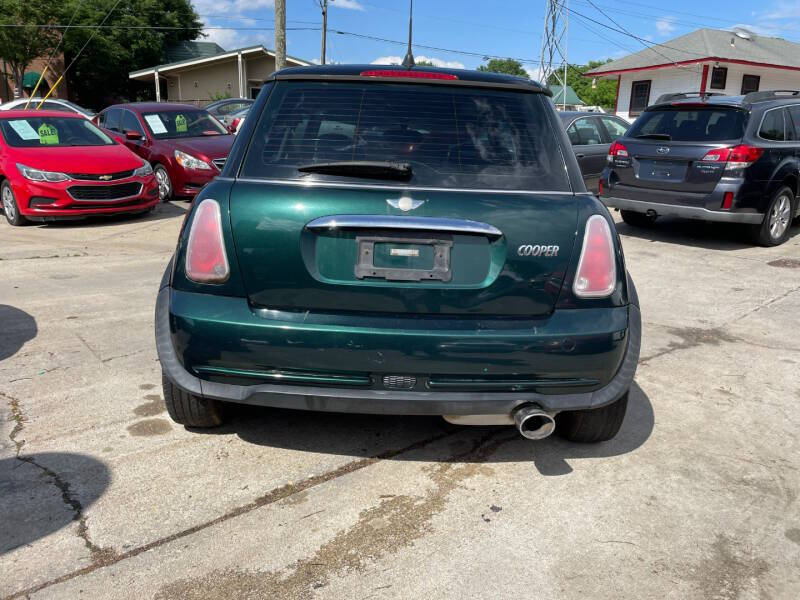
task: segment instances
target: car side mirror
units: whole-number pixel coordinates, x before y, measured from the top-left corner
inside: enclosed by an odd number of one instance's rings
[[[141,140],[143,136],[138,132],[131,130],[127,130],[129,131],[125,131],[125,139],[131,141],[139,141]]]

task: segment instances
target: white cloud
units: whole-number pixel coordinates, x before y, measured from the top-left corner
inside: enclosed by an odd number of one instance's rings
[[[668,36],[674,32],[676,28],[675,23],[675,17],[670,16],[666,16],[657,20],[655,24],[658,34],[662,36]]]
[[[527,66],[523,65],[523,68],[531,79],[538,82],[542,82],[543,80],[542,75],[542,71],[540,67],[535,67]]]
[[[363,11],[365,10],[363,6],[356,0],[330,0],[329,5],[334,7],[354,10]]]
[[[259,27],[260,21],[256,21],[246,14],[256,10],[271,8],[275,0],[193,0],[193,6],[207,29],[203,29],[204,41],[215,42],[226,50],[230,50],[260,44],[270,47],[274,46],[274,34],[270,31],[241,30],[231,29],[216,29],[220,27]],[[230,17],[235,18],[233,22]]]
[[[436,67],[445,68],[462,69],[466,68],[464,64],[458,61],[448,61],[433,57],[429,57],[421,55],[415,55],[415,62],[425,61],[429,61]],[[403,56],[396,56],[389,55],[385,56],[381,56],[373,60],[371,64],[392,64],[397,65],[401,64],[403,60]]]

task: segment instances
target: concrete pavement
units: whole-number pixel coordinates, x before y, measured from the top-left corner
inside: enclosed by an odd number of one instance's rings
[[[510,428],[457,428],[435,418],[352,416],[242,408],[225,428],[192,433],[170,422],[164,410],[152,330],[155,289],[171,253],[186,205],[172,202],[146,218],[14,228],[0,225],[0,598],[128,598],[145,599],[482,597],[591,598],[795,598],[800,596],[800,445],[797,441],[800,390],[800,227],[786,245],[770,249],[752,247],[737,228],[663,219],[651,230],[635,230],[619,223],[629,269],[638,285],[644,320],[644,346],[627,418],[616,440],[586,447],[551,438],[536,443],[522,439]]]

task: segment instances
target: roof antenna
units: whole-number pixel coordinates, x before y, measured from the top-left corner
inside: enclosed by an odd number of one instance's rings
[[[408,46],[407,53],[402,63],[402,67],[409,68],[415,66],[415,63],[412,51],[412,26],[413,4],[413,0],[410,0],[409,23],[409,27]]]

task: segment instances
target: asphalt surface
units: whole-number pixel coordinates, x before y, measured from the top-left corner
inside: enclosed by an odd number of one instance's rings
[[[157,285],[171,253],[186,205],[174,202],[145,218],[15,228],[0,226],[0,598],[129,598],[142,599],[535,597],[540,598],[800,598],[800,443],[800,226],[787,244],[772,250],[750,246],[740,228],[661,219],[651,231],[620,226],[629,269],[637,282],[644,320],[644,347],[625,422],[615,441],[586,447],[551,438],[537,442],[525,441],[509,427],[457,428],[435,418],[352,416],[244,408],[222,429],[194,433],[172,423],[165,413],[151,325]]]

